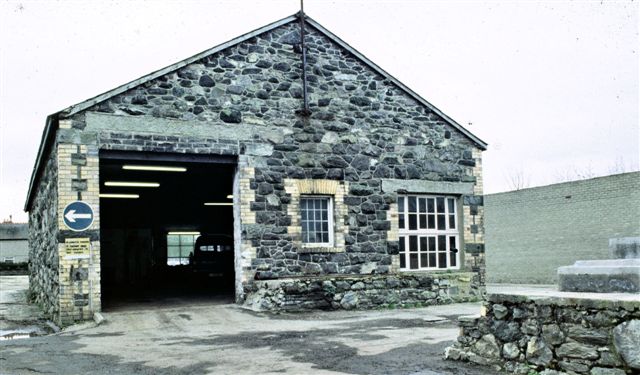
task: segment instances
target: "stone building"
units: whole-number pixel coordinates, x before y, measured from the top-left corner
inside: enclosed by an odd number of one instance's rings
[[[233,260],[227,271],[234,276],[229,291],[235,301],[257,309],[350,308],[409,306],[478,299],[484,292],[483,210],[481,156],[486,144],[312,19],[293,15],[49,116],[47,120],[25,207],[30,216],[31,293],[46,312],[63,324],[92,317],[111,296],[110,291],[191,292],[199,283],[181,284],[193,278],[198,260],[191,253],[198,238],[216,237],[232,240]],[[211,243],[201,248],[222,251],[229,245]],[[214,283],[204,291],[223,290],[226,283]],[[86,203],[91,210],[78,212],[76,200]],[[77,229],[83,219],[88,227]]]
[[[0,224],[0,263],[16,264],[17,263],[28,263],[28,227],[26,223],[21,223],[5,222]]]
[[[640,172],[631,172],[577,181],[567,182],[494,194],[485,195],[485,220],[487,259],[487,282],[516,283],[557,284],[557,267],[570,265],[579,260],[608,259],[609,239],[640,236]]]

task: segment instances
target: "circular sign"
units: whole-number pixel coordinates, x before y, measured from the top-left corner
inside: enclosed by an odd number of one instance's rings
[[[90,205],[82,201],[75,201],[66,206],[63,213],[64,222],[67,227],[73,231],[83,231],[90,227],[93,222],[94,218],[93,210]]]

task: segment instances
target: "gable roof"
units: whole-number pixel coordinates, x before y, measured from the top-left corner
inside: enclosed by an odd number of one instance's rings
[[[44,166],[44,156],[52,144],[59,118],[67,118],[134,88],[209,56],[241,43],[261,34],[265,33],[289,23],[298,21],[301,13],[297,13],[252,31],[166,67],[153,72],[106,92],[71,106],[48,116],[30,181],[24,210],[28,212],[35,184]],[[487,144],[419,95],[370,60],[317,22],[304,14],[306,24],[310,25],[332,41],[353,55],[374,71],[387,79],[411,97],[438,115],[446,122],[458,130],[478,146],[481,150],[486,150]]]

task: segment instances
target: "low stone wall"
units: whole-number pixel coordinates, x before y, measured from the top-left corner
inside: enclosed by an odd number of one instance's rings
[[[445,351],[445,358],[468,361],[483,365],[494,365],[515,374],[529,374],[539,371],[544,374],[575,374],[612,375],[637,374],[640,370],[640,299],[635,295],[627,295],[618,300],[610,295],[595,299],[582,298],[568,293],[563,296],[533,296],[498,294],[490,294],[483,307],[481,316],[460,318],[461,333],[456,343]]]
[[[245,299],[244,306],[256,310],[274,310],[295,311],[311,309],[325,309],[329,310],[346,309],[359,309],[411,307],[459,302],[477,301],[484,296],[484,288],[475,272],[457,272],[455,273],[416,273],[379,275],[335,276],[327,276],[314,278],[269,280],[255,281],[245,286]]]

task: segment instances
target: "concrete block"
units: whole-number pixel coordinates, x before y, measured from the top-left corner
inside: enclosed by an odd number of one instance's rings
[[[611,293],[617,292],[632,293],[636,293],[640,292],[640,259],[619,259],[613,260],[578,261],[573,265],[558,268],[559,290],[563,291],[582,292]]]
[[[609,239],[609,250],[611,258],[618,259],[640,259],[640,237],[627,237],[623,238],[615,238]]]

